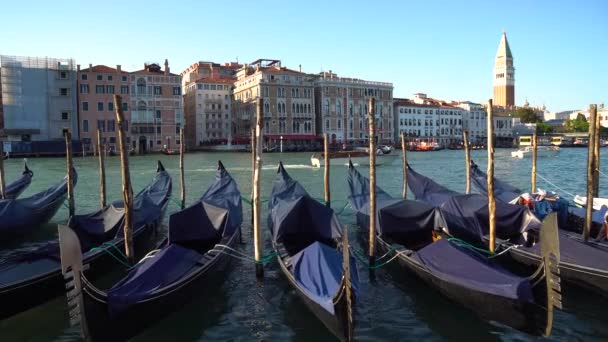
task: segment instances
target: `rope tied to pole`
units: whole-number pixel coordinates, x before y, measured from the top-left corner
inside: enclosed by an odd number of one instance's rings
[[[542,175],[538,174],[537,175],[538,177],[561,192],[566,194],[573,198],[575,197],[575,195],[561,188],[544,177]]]

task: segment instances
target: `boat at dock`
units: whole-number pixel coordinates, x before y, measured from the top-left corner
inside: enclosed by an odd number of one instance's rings
[[[594,210],[598,211],[602,209],[603,206],[608,207],[608,198],[600,198],[594,197],[593,200],[593,210]],[[574,199],[573,197],[573,202],[577,205],[584,208],[587,204],[587,197],[585,196],[575,195]]]
[[[9,184],[5,188],[5,199],[16,199],[30,185],[34,174],[28,167],[26,161],[24,164],[24,170],[20,178]]]
[[[268,206],[269,210],[268,224],[272,234],[272,243],[282,272],[287,279],[290,285],[308,308],[336,337],[343,341],[351,341],[353,332],[353,313],[358,285],[358,279],[355,261],[347,245],[340,249],[340,241],[344,241],[344,231],[334,211],[311,197],[301,185],[290,177],[280,162],[277,176],[274,182]]]
[[[551,157],[555,156],[559,153],[560,149],[558,146],[537,146],[537,157]],[[529,146],[525,146],[516,151],[512,151],[511,154],[512,157],[522,159],[527,158],[531,158],[533,153],[533,147]]]
[[[187,208],[172,214],[169,221],[168,236],[159,245],[157,249],[147,254],[140,262],[130,269],[128,274],[108,290],[103,290],[93,285],[82,271],[86,264],[79,247],[79,240],[74,231],[66,227],[60,227],[62,266],[66,278],[68,290],[74,291],[77,297],[69,304],[76,318],[74,324],[80,324],[85,340],[102,341],[123,341],[135,336],[162,318],[180,309],[194,298],[206,294],[205,288],[211,280],[225,277],[225,269],[239,240],[242,217],[241,195],[235,181],[219,161],[215,179],[201,198]]]
[[[334,152],[330,152],[329,156],[330,160],[330,163],[335,164],[349,166],[349,160],[351,160],[353,164],[360,166],[369,166],[369,156],[368,149],[363,150],[339,151]],[[391,165],[395,159],[399,157],[398,153],[392,153],[392,147],[386,154],[382,149],[378,149],[376,155],[376,166],[387,165]],[[324,153],[314,153],[310,159],[312,166],[317,168],[324,167]]]

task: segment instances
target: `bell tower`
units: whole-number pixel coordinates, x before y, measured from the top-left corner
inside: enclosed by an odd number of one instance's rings
[[[515,69],[513,65],[513,57],[509,45],[505,31],[503,31],[495,60],[494,73],[494,80],[493,85],[494,89],[493,94],[493,105],[507,107],[515,105],[514,99]]]

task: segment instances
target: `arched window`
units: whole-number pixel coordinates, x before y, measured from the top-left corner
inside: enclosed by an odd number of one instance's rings
[[[145,111],[147,106],[145,101],[139,101],[137,105],[137,110],[141,111]]]
[[[362,130],[363,130],[363,121],[361,120],[359,120],[359,129]]]
[[[340,119],[338,119],[337,122],[337,128],[340,129],[341,129],[341,124],[342,120]]]
[[[330,122],[328,118],[326,121],[326,130],[329,130],[330,128]]]
[[[137,81],[137,93],[140,94],[145,94],[146,92],[146,83],[145,79],[141,78],[140,77]]]
[[[282,112],[285,113],[286,113],[285,104],[286,103],[282,103]]]
[[[353,129],[353,121],[351,118],[349,121],[349,127],[352,132]]]
[[[349,104],[349,114],[352,118],[353,114],[353,108],[352,104]]]
[[[292,115],[296,112],[295,105],[295,103],[292,103]]]
[[[265,113],[269,113],[270,111],[269,103],[267,102],[265,102],[264,107],[264,111]]]
[[[338,100],[336,103],[336,113],[337,115],[341,115],[342,113],[341,102]]]
[[[306,112],[311,113],[312,113],[311,109],[311,105],[310,104],[306,105],[308,106],[308,111]]]
[[[327,115],[329,114],[329,108],[330,106],[329,99],[327,99],[325,100],[324,109],[324,114]]]

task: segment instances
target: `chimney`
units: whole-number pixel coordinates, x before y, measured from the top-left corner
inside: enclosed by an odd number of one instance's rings
[[[89,71],[92,71],[92,64],[89,64]]]
[[[81,71],[80,70],[80,64],[77,64],[77,72]]]
[[[164,66],[164,75],[167,76],[169,75],[169,64],[168,59],[165,59]]]
[[[121,71],[121,65],[116,65],[117,72],[120,73]]]
[[[299,72],[302,72],[302,67],[300,63],[299,66]]]

